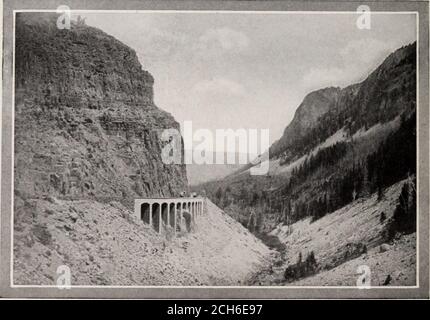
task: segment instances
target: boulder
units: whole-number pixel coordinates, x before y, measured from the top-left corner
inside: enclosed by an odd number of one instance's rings
[[[386,244],[382,244],[380,247],[380,252],[382,252],[380,253],[385,252],[391,249],[391,246],[390,245],[385,243]]]

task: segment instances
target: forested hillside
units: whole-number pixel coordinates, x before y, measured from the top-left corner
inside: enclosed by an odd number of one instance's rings
[[[315,220],[346,205],[356,199],[365,198],[377,191],[381,199],[386,188],[403,179],[416,176],[416,47],[415,43],[398,50],[387,57],[383,63],[362,82],[345,88],[327,88],[309,94],[298,108],[295,117],[286,128],[283,136],[270,147],[270,167],[269,174],[265,176],[251,176],[247,167],[225,179],[200,185],[195,190],[205,190],[206,194],[219,206],[227,211],[252,231],[259,233],[269,231],[280,222],[291,224],[303,218],[310,217]]]

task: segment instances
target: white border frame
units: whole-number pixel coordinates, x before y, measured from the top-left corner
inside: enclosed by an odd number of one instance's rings
[[[11,220],[10,225],[11,229],[10,283],[10,288],[59,288],[55,285],[16,285],[13,283],[14,243],[14,181],[14,160],[15,114],[15,39],[16,13],[23,12],[56,12],[56,10],[48,9],[44,10],[40,9],[35,10],[27,9],[13,10],[13,49],[12,100],[12,141],[11,182]],[[227,14],[274,14],[278,15],[291,14],[362,14],[362,12],[352,11],[264,11],[206,10],[78,10],[71,9],[71,13],[127,13],[132,14],[161,13],[165,14],[176,13],[193,14],[191,13],[210,14],[218,13]],[[80,288],[87,289],[91,288],[122,289],[132,288],[135,289],[144,288],[148,289],[163,288],[198,289],[206,288],[215,289],[229,289],[231,288],[250,289],[353,289],[361,290],[365,289],[355,286],[248,286],[167,286],[145,285],[129,286],[71,285],[71,288]],[[417,170],[416,172],[417,186],[417,204],[419,204],[419,107],[419,11],[370,11],[370,14],[415,14],[416,20],[416,127],[417,132],[416,151]],[[417,206],[416,223],[416,286],[372,286],[364,290],[381,289],[419,289],[419,265],[419,205]]]

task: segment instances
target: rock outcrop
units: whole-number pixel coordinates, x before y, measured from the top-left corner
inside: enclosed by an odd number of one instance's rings
[[[164,164],[161,159],[161,151],[164,143],[159,134],[165,129],[172,128],[179,129],[179,125],[171,115],[155,107],[153,96],[153,78],[149,72],[143,70],[133,50],[100,30],[72,21],[70,29],[57,29],[57,14],[18,13],[16,23],[15,173],[15,196],[26,198],[40,198],[49,194],[62,199],[75,199],[118,200],[130,208],[134,198],[149,196],[176,196],[187,188],[186,165]]]

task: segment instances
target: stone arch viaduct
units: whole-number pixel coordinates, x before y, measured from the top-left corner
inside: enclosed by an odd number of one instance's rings
[[[187,224],[188,226],[190,222],[195,223],[198,219],[199,216],[203,214],[203,205],[204,203],[202,198],[147,198],[143,199],[135,199],[134,213],[137,218],[152,226],[158,233],[162,233],[162,229],[163,223],[172,227],[175,233],[184,224],[182,223],[188,219],[192,219]]]

